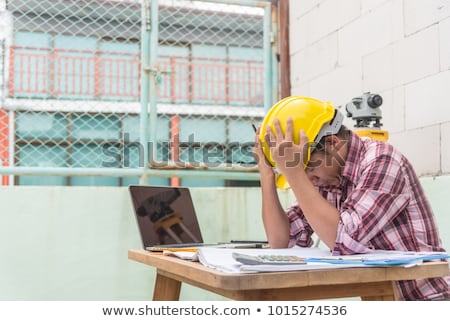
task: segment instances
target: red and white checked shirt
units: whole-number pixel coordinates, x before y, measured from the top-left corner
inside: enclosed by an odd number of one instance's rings
[[[341,255],[371,252],[372,249],[410,251],[443,251],[433,213],[419,181],[409,161],[391,145],[367,138],[361,138],[351,131],[349,143],[348,153],[339,186],[318,187],[319,192],[340,211],[340,218],[335,246],[332,250],[332,254]],[[429,279],[397,282],[400,295],[405,300],[424,300],[441,299],[450,297],[450,278],[435,278]],[[313,245],[311,236],[314,232],[307,221],[298,205],[294,204],[286,212],[290,222],[290,247],[295,245],[306,247]]]

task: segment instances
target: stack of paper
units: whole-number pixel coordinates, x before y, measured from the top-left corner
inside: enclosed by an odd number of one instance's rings
[[[377,250],[367,254],[336,256],[330,256],[329,251],[316,248],[305,248],[296,247],[288,249],[250,249],[244,250],[209,248],[201,248],[198,253],[199,261],[206,266],[228,273],[270,272],[279,271],[313,270],[318,269],[330,269],[354,267],[397,266],[401,266],[408,267],[419,264],[424,261],[438,260],[443,259],[450,258],[448,254],[444,252],[415,252],[385,251]],[[277,265],[275,261],[268,264],[244,264],[240,263],[233,258],[233,253],[239,253],[254,256],[296,256],[303,259],[303,263],[297,264],[291,263],[287,264],[281,261]]]
[[[241,249],[243,250],[228,249],[201,248],[198,253],[199,261],[206,266],[228,273],[244,273],[270,271],[286,271],[312,269],[319,268],[323,268],[324,264],[316,263],[307,264],[273,265],[244,265],[233,259],[233,253],[240,253],[252,255],[295,255],[301,257],[316,257],[329,256],[329,251],[316,248],[298,248],[282,249]],[[326,262],[325,266],[329,268],[330,264]]]
[[[181,259],[194,261],[198,261],[198,251],[184,251],[180,250],[174,251],[168,250],[164,250],[163,253],[165,255],[175,256]]]

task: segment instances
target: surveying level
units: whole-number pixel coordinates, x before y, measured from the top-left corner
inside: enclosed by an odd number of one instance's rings
[[[354,98],[345,106],[347,117],[351,117],[356,123],[354,132],[358,135],[364,137],[369,137],[373,139],[387,142],[389,135],[387,131],[381,129],[382,124],[381,122],[382,116],[380,106],[382,105],[383,101],[382,97],[378,94],[374,94],[367,92],[362,95]]]

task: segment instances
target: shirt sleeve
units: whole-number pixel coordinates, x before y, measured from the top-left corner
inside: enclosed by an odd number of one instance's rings
[[[295,245],[302,247],[308,247],[312,246],[313,242],[312,237],[313,231],[305,218],[303,213],[298,205],[296,203],[286,211],[290,224],[290,236],[289,243],[288,247],[292,247]]]
[[[406,173],[402,169],[401,162],[390,155],[386,153],[378,156],[360,168],[361,174],[354,190],[347,197],[341,207],[340,214],[340,221],[338,227],[336,243],[332,253],[341,255],[370,252],[373,248],[371,247],[370,240],[379,233],[383,233],[386,226],[391,223],[394,218],[405,209],[408,204],[410,198],[404,187],[408,184],[405,178]]]

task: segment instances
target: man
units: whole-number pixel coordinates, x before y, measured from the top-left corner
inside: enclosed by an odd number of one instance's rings
[[[304,247],[313,245],[311,236],[314,232],[330,249],[333,254],[340,255],[369,252],[373,249],[411,251],[445,251],[441,245],[433,213],[419,181],[409,161],[399,152],[389,144],[367,138],[361,138],[341,124],[343,116],[330,104],[306,97],[289,97],[276,104],[266,116],[255,140],[255,155],[258,161],[262,193],[262,217],[269,243],[272,248],[282,248],[296,245]],[[450,298],[449,281],[443,278],[397,282],[400,298],[406,300],[444,300]],[[286,211],[281,206],[277,193],[277,186],[288,186],[292,189],[297,202]]]

